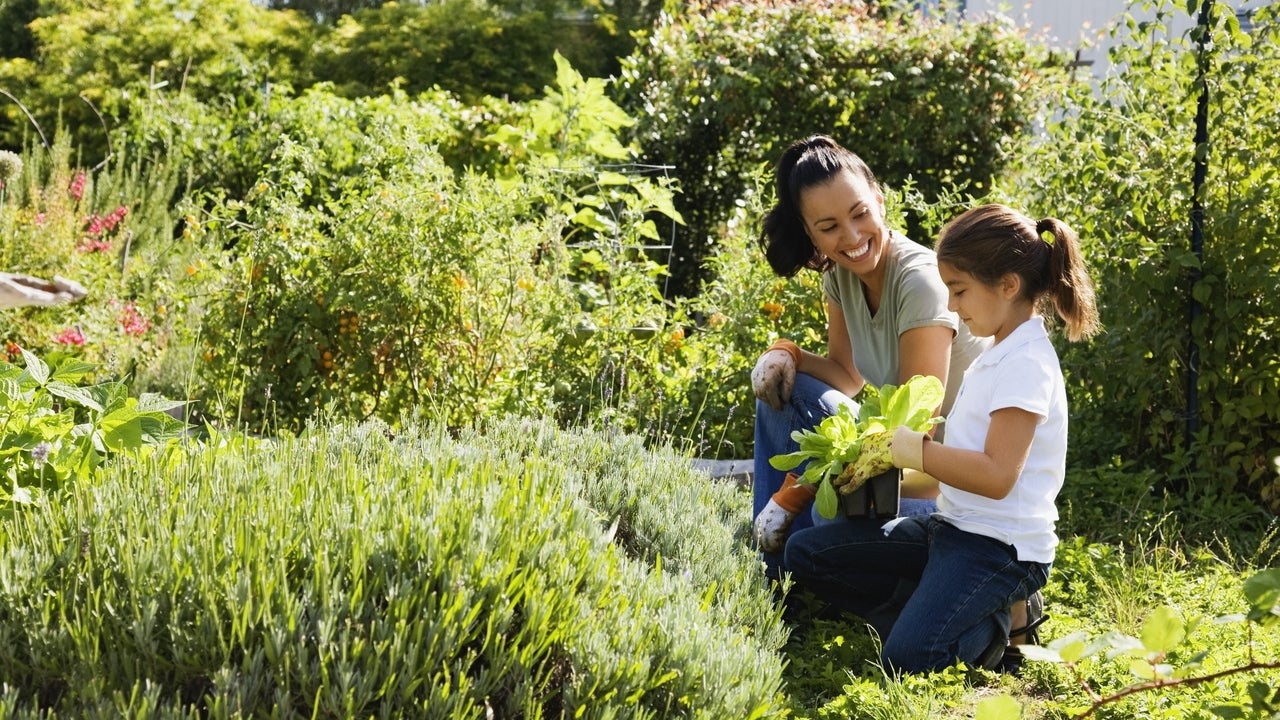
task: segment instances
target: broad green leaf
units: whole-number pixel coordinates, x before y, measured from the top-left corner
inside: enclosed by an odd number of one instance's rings
[[[1060,663],[1066,661],[1061,652],[1057,650],[1042,646],[1036,645],[1020,645],[1019,647],[1025,660]],[[1067,647],[1073,651],[1076,647],[1072,645]],[[1081,648],[1084,643],[1080,643]]]
[[[187,405],[189,401],[170,399],[155,393],[142,393],[139,397],[135,410],[140,413],[155,412],[166,412]]]
[[[1243,589],[1250,608],[1248,615],[1248,619],[1266,626],[1273,624],[1280,616],[1280,568],[1271,568],[1259,572],[1246,579],[1243,585]]]
[[[1158,674],[1152,664],[1146,660],[1141,658],[1132,658],[1129,664],[1129,669],[1132,674],[1137,677],[1147,681],[1153,680],[1157,678]]]
[[[74,383],[78,381],[88,374],[96,370],[96,366],[88,363],[73,359],[67,359],[59,364],[52,372],[51,380],[61,380],[70,383]]]
[[[13,400],[19,400],[22,396],[21,386],[15,378],[6,376],[0,378],[0,396]]]
[[[57,379],[53,379],[44,387],[50,394],[72,401],[82,406],[101,412],[103,408],[96,400],[88,389],[72,385]]]
[[[23,356],[27,372],[35,379],[38,384],[43,385],[49,380],[49,367],[37,356],[24,348],[20,350]]]
[[[1087,656],[1088,636],[1085,632],[1077,632],[1062,638],[1057,639],[1048,644],[1047,649],[1056,651],[1064,662],[1077,662]]]
[[[818,490],[816,498],[816,506],[817,510],[822,517],[830,519],[835,517],[838,511],[839,504],[837,492],[833,486],[828,482],[823,482],[818,485]]]
[[[1184,621],[1180,613],[1176,609],[1166,606],[1162,606],[1155,609],[1142,625],[1141,637],[1144,648],[1151,653],[1167,653],[1175,649],[1186,638],[1186,630]]]

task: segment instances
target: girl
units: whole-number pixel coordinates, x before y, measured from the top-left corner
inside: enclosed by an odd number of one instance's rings
[[[882,531],[849,522],[799,531],[786,545],[786,563],[799,581],[829,601],[866,619],[884,638],[882,658],[887,665],[906,673],[942,669],[957,661],[996,667],[1010,637],[1010,604],[1029,597],[1046,583],[1057,543],[1055,498],[1064,480],[1068,413],[1063,377],[1040,311],[1051,308],[1065,321],[1067,336],[1073,341],[1092,335],[1099,328],[1092,284],[1084,268],[1074,232],[1057,218],[1035,221],[1005,206],[988,204],[963,213],[944,228],[937,246],[938,271],[949,292],[949,306],[975,335],[992,338],[994,345],[971,363],[946,423],[945,445],[901,426],[891,442],[894,465],[930,475],[939,482],[938,511],[930,517],[908,517]],[[914,588],[904,603],[895,599],[894,585]]]
[[[826,354],[803,351],[791,341],[780,341],[762,355],[752,375],[753,389],[758,398],[755,430],[754,505],[755,536],[770,576],[778,576],[782,547],[790,531],[811,525],[812,488],[784,483],[785,474],[769,465],[769,458],[798,449],[792,435],[796,430],[811,429],[858,393],[866,382],[901,384],[914,375],[933,375],[949,387],[943,410],[948,409],[965,366],[985,348],[987,342],[973,338],[947,307],[946,289],[938,278],[933,251],[887,228],[884,195],[869,167],[858,156],[825,135],[815,135],[796,142],[783,152],[776,169],[777,202],[764,219],[762,245],[774,273],[788,278],[804,268],[822,273],[828,316]],[[929,512],[935,509],[929,489],[913,509],[910,501],[902,503],[904,512]]]

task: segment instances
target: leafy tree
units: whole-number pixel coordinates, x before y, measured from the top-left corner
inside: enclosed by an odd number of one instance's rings
[[[672,274],[677,293],[692,294],[703,277],[702,261],[718,247],[723,224],[760,165],[773,162],[786,144],[817,131],[832,134],[865,158],[883,182],[897,186],[911,178],[928,201],[948,190],[983,192],[1007,162],[1011,141],[1029,124],[1044,54],[1014,27],[994,21],[981,24],[934,21],[910,12],[883,17],[864,3],[809,0],[791,3],[745,1],[698,3],[679,15],[665,15],[624,64],[618,87],[622,104],[640,120],[633,133],[647,162],[674,165],[683,190],[678,206],[689,227],[677,235]]]
[[[87,7],[77,0],[51,0],[40,6],[40,16],[29,25],[38,46],[33,58],[14,58],[0,62],[0,86],[21,100],[39,125],[50,129],[59,122],[72,130],[77,145],[91,158],[101,158],[106,152],[106,131],[128,117],[129,102],[161,88],[175,89],[201,100],[225,96],[252,100],[271,83],[307,84],[295,75],[299,60],[311,47],[310,25],[296,14],[266,10],[247,0],[209,0],[181,10],[164,0],[103,0]],[[0,145],[21,146],[23,135],[31,132],[30,121],[14,103],[0,106]]]

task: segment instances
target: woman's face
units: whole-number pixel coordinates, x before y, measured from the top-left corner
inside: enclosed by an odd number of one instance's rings
[[[869,185],[865,178],[848,170],[842,170],[825,183],[807,188],[800,195],[799,206],[806,231],[814,245],[821,253],[843,267],[860,276],[871,274],[879,265],[888,243],[889,234],[884,222],[884,202],[882,193]]]

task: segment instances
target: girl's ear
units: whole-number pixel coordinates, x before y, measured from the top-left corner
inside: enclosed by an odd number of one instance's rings
[[[1022,280],[1021,276],[1016,273],[1007,273],[999,280],[998,287],[1002,296],[1008,300],[1014,300],[1019,296],[1021,288]]]

